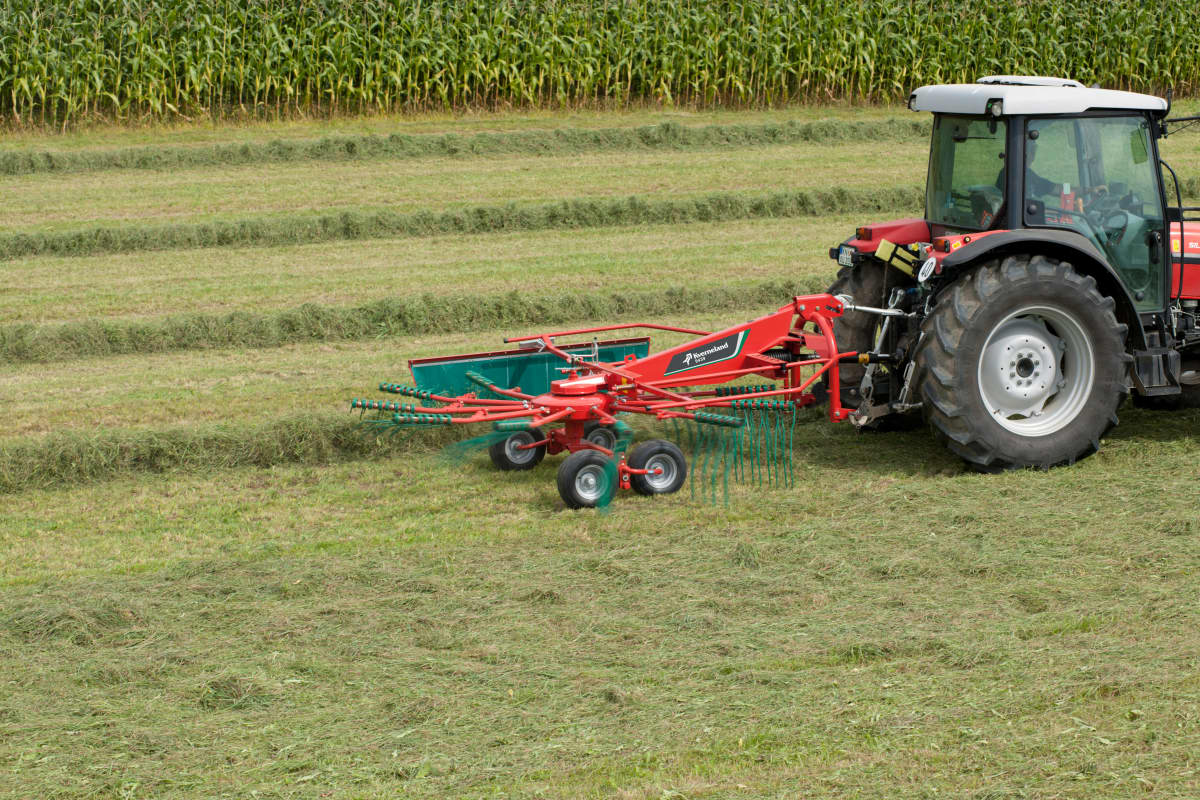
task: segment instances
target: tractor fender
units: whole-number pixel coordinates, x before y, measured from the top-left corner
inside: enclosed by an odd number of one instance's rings
[[[1035,229],[991,233],[956,249],[941,260],[942,274],[947,280],[942,284],[947,287],[953,278],[985,259],[1001,258],[1015,254],[1043,255],[1068,262],[1080,273],[1091,276],[1097,283],[1101,293],[1112,298],[1116,304],[1115,313],[1118,320],[1129,327],[1129,350],[1146,348],[1145,335],[1135,304],[1124,283],[1103,254],[1093,243],[1079,233],[1066,230]]]

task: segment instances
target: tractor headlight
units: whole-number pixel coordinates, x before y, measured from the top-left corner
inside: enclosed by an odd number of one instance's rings
[[[986,106],[986,112],[993,117],[1000,117],[1003,113],[1003,101],[1000,99],[989,100]]]

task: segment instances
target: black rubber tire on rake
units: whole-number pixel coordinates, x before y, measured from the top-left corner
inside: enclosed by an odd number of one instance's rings
[[[1046,468],[1072,463],[1098,450],[1100,438],[1117,422],[1116,410],[1125,397],[1128,366],[1132,359],[1124,347],[1127,329],[1114,315],[1115,302],[1099,292],[1093,278],[1078,273],[1067,263],[1043,256],[1020,255],[986,262],[943,290],[932,313],[922,322],[923,337],[916,355],[916,383],[922,395],[924,416],[947,447],[978,471],[991,472],[1024,467]],[[989,336],[1025,307],[1055,310],[1087,334],[1091,344],[1092,383],[1071,411],[1063,412],[1061,427],[1036,435],[1017,433],[997,421],[984,405],[980,365]],[[1082,362],[1084,356],[1072,356],[1069,348],[1063,356]],[[1065,339],[1067,334],[1060,330],[1056,335]]]
[[[502,440],[494,443],[489,448],[489,455],[494,465],[498,468],[505,471],[521,471],[533,469],[542,461],[546,453],[545,445],[523,450],[514,449],[514,444],[530,444],[537,440],[534,434],[527,431],[519,431]]]
[[[630,467],[637,469],[646,469],[648,464],[661,467],[665,471],[657,475],[643,475],[635,474],[630,476],[630,486],[638,493],[644,495],[669,494],[676,492],[683,486],[687,476],[688,467],[684,455],[678,446],[668,440],[654,439],[639,444],[628,456],[627,462]]]
[[[596,444],[609,450],[614,450],[618,440],[618,436],[616,431],[612,425],[606,425],[597,421],[593,421],[585,424],[583,438],[591,443]]]
[[[607,493],[610,498],[617,488],[606,483],[615,480],[615,468],[610,464],[610,459],[598,451],[589,449],[577,451],[569,455],[560,463],[556,478],[557,486],[560,496],[569,509],[594,508]]]

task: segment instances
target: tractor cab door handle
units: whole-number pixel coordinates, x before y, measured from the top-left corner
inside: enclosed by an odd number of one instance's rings
[[[1160,259],[1163,241],[1162,231],[1154,230],[1147,233],[1147,242],[1150,252],[1150,261],[1154,264],[1158,264]]]

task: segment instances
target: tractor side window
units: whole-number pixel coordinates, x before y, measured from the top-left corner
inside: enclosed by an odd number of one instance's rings
[[[1151,310],[1162,306],[1162,269],[1161,245],[1164,223],[1151,147],[1149,124],[1143,116],[1126,116],[1031,120],[1026,131],[1026,167],[1024,185],[1024,212],[1026,225],[1070,228],[1088,239],[1104,254],[1125,283],[1140,310]]]
[[[929,222],[967,231],[986,230],[992,226],[1004,203],[1004,183],[1003,176],[1007,121],[985,118],[937,115],[935,119],[927,185],[926,218]]]

